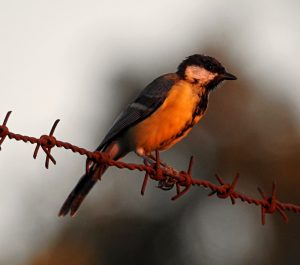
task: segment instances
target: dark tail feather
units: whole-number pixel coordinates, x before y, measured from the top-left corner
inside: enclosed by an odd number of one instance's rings
[[[93,164],[87,173],[81,177],[79,181],[66,200],[62,206],[59,212],[59,216],[66,216],[70,211],[70,215],[73,216],[77,211],[82,202],[86,196],[95,184],[101,177],[106,170],[107,169],[107,165],[103,165]]]

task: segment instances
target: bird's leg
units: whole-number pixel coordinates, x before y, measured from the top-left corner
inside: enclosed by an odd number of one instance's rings
[[[157,158],[151,153],[147,154],[147,155],[143,153],[140,153],[136,151],[136,154],[141,157],[141,158],[145,160],[150,164],[152,165],[156,163],[157,162]],[[159,160],[160,167],[161,166],[162,166],[166,168],[169,168],[167,164],[163,161]]]
[[[146,154],[143,149],[137,149],[136,152],[136,154],[142,158],[151,165],[153,166],[153,165],[157,164],[158,167],[163,166],[161,167],[169,168],[166,163],[161,161],[159,157],[158,151],[157,149],[155,157],[152,153]],[[171,190],[174,186],[175,183],[173,179],[169,177],[164,178],[166,179],[160,180],[159,179],[158,188],[159,188],[163,190]]]
[[[158,188],[162,189],[163,190],[171,190],[174,186],[175,183],[173,179],[167,176],[166,175],[165,179],[161,180],[159,180]],[[159,156],[159,152],[157,149],[156,152],[155,158],[152,156],[155,161],[156,161],[157,165],[157,167],[160,167],[162,164],[162,166],[168,168],[168,167],[165,163],[161,161]]]
[[[149,163],[151,165],[153,165],[155,162],[155,160],[154,160],[150,157],[144,154],[140,154],[137,152],[135,153],[145,161]]]
[[[157,161],[156,157],[152,154],[150,153],[147,157],[153,161],[156,162]],[[164,167],[168,167],[166,163],[160,160],[160,165],[162,165]]]
[[[134,152],[139,156],[144,160],[145,160],[150,164],[152,165],[156,163],[157,162],[157,158],[153,155],[150,153],[146,154],[146,153],[143,148],[139,148]],[[161,162],[161,160],[159,164],[163,166],[166,166],[166,164]]]

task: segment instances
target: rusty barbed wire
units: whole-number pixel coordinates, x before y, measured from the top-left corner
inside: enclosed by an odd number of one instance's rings
[[[158,187],[164,190],[169,190],[176,186],[176,193],[170,200],[177,200],[182,196],[193,186],[201,186],[211,191],[207,196],[217,195],[217,197],[223,199],[230,198],[233,205],[237,199],[261,207],[261,221],[263,225],[266,223],[266,214],[271,214],[278,212],[286,224],[288,221],[287,211],[291,211],[295,213],[300,213],[300,206],[289,203],[284,203],[278,200],[276,191],[277,187],[275,182],[273,182],[271,196],[266,196],[262,190],[258,187],[258,191],[263,199],[257,199],[243,194],[235,190],[237,184],[239,179],[239,174],[237,174],[231,183],[225,183],[223,179],[218,175],[215,176],[219,184],[215,184],[210,181],[192,178],[192,169],[194,162],[193,155],[190,159],[187,171],[179,171],[160,161],[159,151],[155,157],[149,156],[148,159],[144,159],[144,164],[135,164],[112,160],[107,154],[100,152],[93,152],[83,148],[74,145],[70,143],[57,140],[54,136],[54,132],[60,120],[55,121],[48,135],[43,135],[39,138],[13,133],[8,129],[7,124],[11,114],[10,110],[6,115],[3,122],[0,126],[0,150],[5,139],[13,139],[17,141],[22,141],[26,143],[37,144],[33,156],[34,160],[37,156],[40,148],[46,153],[45,166],[48,170],[50,161],[55,165],[57,160],[51,155],[51,151],[54,147],[63,148],[87,157],[86,171],[88,169],[90,161],[98,163],[104,164],[122,169],[137,170],[145,173],[140,194],[144,195],[149,178],[159,182]]]

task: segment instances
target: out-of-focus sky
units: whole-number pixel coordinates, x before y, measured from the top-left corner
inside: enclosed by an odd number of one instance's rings
[[[63,0],[57,1],[12,1],[0,1],[0,119],[9,110],[14,110],[8,125],[12,131],[28,135],[38,136],[49,131],[54,120],[60,117],[61,121],[57,129],[56,137],[93,150],[105,134],[113,119],[135,94],[154,78],[163,73],[175,71],[177,66],[186,56],[196,53],[206,53],[219,59],[229,71],[237,75],[239,79],[235,84],[229,82],[214,92],[215,101],[211,104],[212,109],[219,110],[220,121],[231,120],[231,116],[225,116],[226,110],[232,108],[225,93],[238,94],[239,104],[234,110],[234,119],[242,122],[224,129],[228,131],[252,129],[251,124],[243,127],[243,117],[238,116],[246,105],[255,122],[269,137],[270,142],[265,143],[266,149],[280,146],[279,154],[288,145],[299,147],[300,103],[300,89],[298,79],[300,75],[300,15],[300,4],[296,1],[208,1],[196,0],[140,1],[136,0],[122,1]],[[178,221],[180,240],[190,264],[227,264],[242,264],[245,259],[261,265],[279,246],[273,247],[276,226],[270,216],[267,227],[260,227],[256,210],[246,205],[235,208],[217,200],[210,205],[203,203],[198,207],[190,208],[181,201],[176,207],[168,201],[168,196],[153,188],[143,200],[139,195],[139,183],[134,184],[130,173],[114,170],[103,180],[84,205],[88,210],[80,212],[79,221],[68,218],[64,219],[56,217],[60,205],[83,171],[84,158],[61,150],[53,151],[58,165],[47,170],[43,168],[43,153],[35,162],[32,158],[33,146],[6,140],[0,155],[0,264],[23,264],[30,261],[59,236],[70,223],[79,222],[80,226],[88,227],[88,214],[96,218],[115,216],[141,216],[149,220],[164,220],[181,207],[185,210]],[[201,156],[218,154],[218,159],[226,161],[218,151],[219,138],[207,132],[213,127],[208,120],[199,140],[193,133],[193,141],[208,141],[213,148],[204,149]],[[183,144],[170,158],[175,165],[182,166],[192,152]],[[276,135],[277,118],[273,113],[280,116],[279,122],[293,120]],[[268,242],[270,253],[256,247]],[[253,183],[245,176],[244,182],[250,183],[250,189],[255,190],[257,183]],[[293,142],[288,142],[291,127],[295,133]],[[214,171],[214,165],[205,166],[204,173]],[[225,211],[225,220],[217,222],[221,218],[216,214]],[[225,167],[223,171],[233,173],[238,169]],[[157,209],[158,199],[163,201],[162,210]],[[198,233],[202,241],[190,240]],[[271,101],[274,112],[269,112]],[[132,182],[122,182],[125,177]],[[235,253],[235,248],[240,248],[239,254]],[[216,131],[223,132],[216,124]],[[246,96],[256,92],[255,97]],[[204,197],[199,198],[204,202],[208,200]],[[199,225],[199,230],[190,230]],[[260,107],[254,105],[259,100]],[[283,168],[281,174],[288,173]],[[287,191],[293,187],[286,185]],[[137,161],[132,155],[129,159]],[[296,155],[295,162],[300,160]]]

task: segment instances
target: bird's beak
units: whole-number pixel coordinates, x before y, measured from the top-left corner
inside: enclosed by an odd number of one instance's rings
[[[237,80],[237,77],[232,74],[231,74],[227,72],[226,72],[222,74],[221,73],[221,78],[224,80]]]

